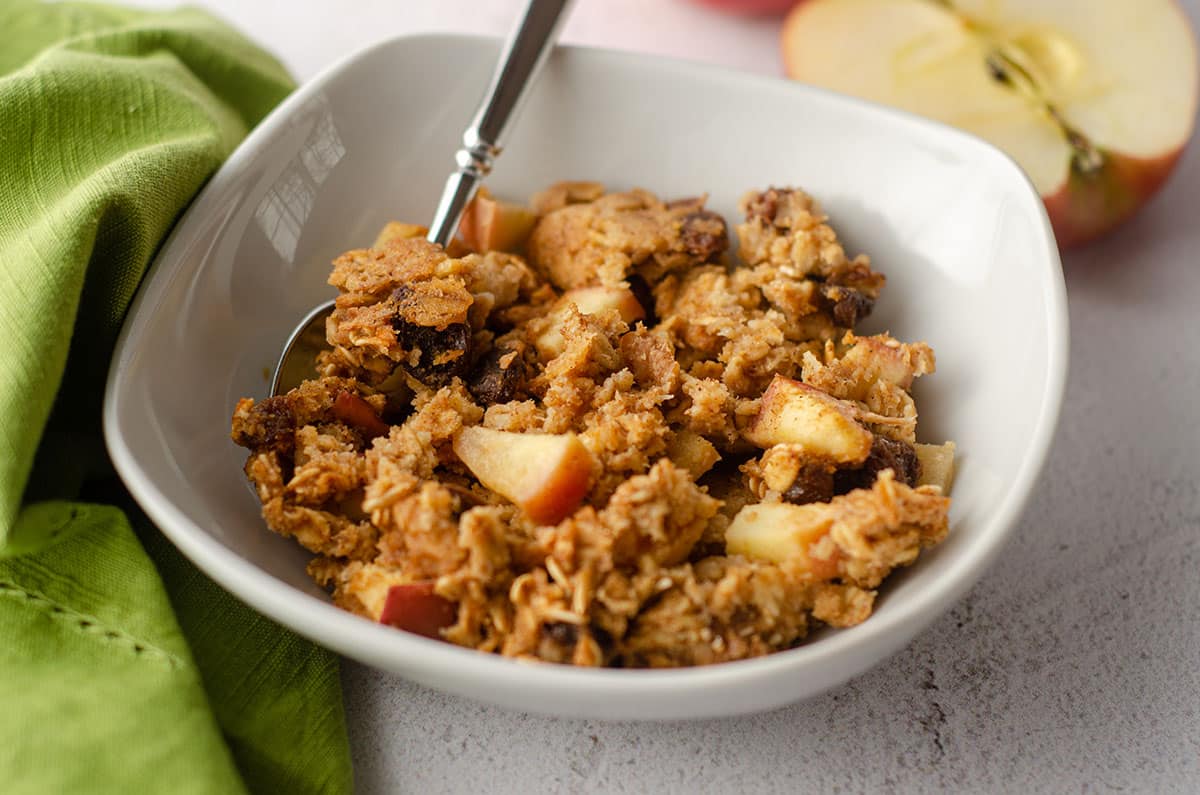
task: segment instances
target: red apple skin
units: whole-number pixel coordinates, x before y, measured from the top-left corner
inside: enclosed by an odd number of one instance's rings
[[[1064,250],[1090,242],[1128,220],[1163,186],[1182,155],[1183,148],[1153,159],[1138,158],[1102,151],[1103,165],[1096,173],[1085,174],[1072,167],[1067,183],[1054,193],[1043,198],[1060,247]]]
[[[575,511],[588,491],[594,460],[587,448],[574,434],[544,434],[501,431],[476,426],[462,429],[454,438],[453,449],[464,465],[487,487],[511,500],[539,525],[554,525]]]
[[[540,524],[553,525],[570,515],[578,508],[588,490],[593,462],[592,456],[583,444],[578,442],[568,447],[567,453],[560,465],[555,469],[551,478],[546,481],[538,491],[521,501],[520,506],[531,519]]]
[[[336,396],[332,409],[332,414],[339,420],[360,430],[370,438],[389,434],[390,426],[379,417],[369,403],[353,392],[343,391]]]
[[[1164,185],[1186,147],[1186,141],[1178,149],[1154,158],[1140,158],[1102,150],[1105,165],[1094,175],[1084,175],[1072,167],[1066,183],[1053,193],[1042,196],[1061,251],[1081,246],[1106,234],[1129,219]],[[793,72],[788,65],[787,29],[799,17],[801,8],[810,4],[813,0],[795,0],[780,33],[781,51],[786,74]],[[1181,12],[1186,18],[1186,11],[1181,8]]]
[[[692,0],[696,3],[720,10],[747,15],[781,15],[790,9],[799,0]]]
[[[434,592],[434,581],[423,581],[390,586],[379,623],[388,625],[434,639],[441,639],[440,630],[453,625],[457,619],[457,606]]]

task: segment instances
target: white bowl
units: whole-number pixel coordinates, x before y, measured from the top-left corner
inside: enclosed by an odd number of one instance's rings
[[[455,148],[499,52],[495,40],[440,35],[400,38],[355,54],[297,91],[254,131],[207,185],[162,249],[125,324],[108,379],[103,424],[112,459],[135,498],[173,543],[212,578],[265,615],[338,652],[429,686],[522,710],[598,718],[659,719],[728,715],[776,707],[841,683],[900,649],[966,591],[1002,547],[1039,476],[1059,412],[1066,372],[1067,330],[1065,294],[1056,247],[1041,201],[1018,167],[991,145],[946,127],[804,86],[663,59],[590,49],[562,48],[552,56],[489,183],[497,194],[521,198],[558,179],[600,179],[613,188],[643,186],[669,198],[710,192],[710,206],[733,219],[743,190],[771,185],[801,185],[820,199],[851,253],[868,252],[889,283],[868,327],[933,344],[939,371],[917,386],[923,441],[956,440],[961,455],[948,540],[884,585],[875,615],[853,629],[823,632],[800,648],[754,660],[683,670],[590,670],[518,663],[383,627],[335,608],[304,573],[308,553],[266,529],[241,471],[246,452],[229,441],[230,416],[238,397],[267,395],[267,374],[291,328],[310,307],[333,294],[325,282],[333,256],[369,242],[385,221],[430,219]]]

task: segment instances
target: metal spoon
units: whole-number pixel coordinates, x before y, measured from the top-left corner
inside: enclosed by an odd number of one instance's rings
[[[465,208],[501,151],[502,138],[509,123],[516,115],[538,72],[548,56],[572,0],[529,0],[522,18],[507,40],[489,86],[470,125],[463,134],[463,147],[456,152],[455,159],[458,167],[447,180],[427,238],[431,242],[444,246],[452,239]],[[316,354],[327,346],[325,336],[326,321],[335,306],[332,300],[318,306],[309,312],[289,337],[273,374],[271,393],[277,395],[288,391],[314,374]]]

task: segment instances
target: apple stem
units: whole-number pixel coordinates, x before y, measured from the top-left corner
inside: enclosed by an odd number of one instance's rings
[[[985,64],[990,74],[997,82],[1011,87],[1042,108],[1062,133],[1072,151],[1072,169],[1084,176],[1096,174],[1104,167],[1104,157],[1101,151],[1084,135],[1068,123],[1055,105],[1046,98],[1033,75],[1001,46],[994,49],[986,56]]]

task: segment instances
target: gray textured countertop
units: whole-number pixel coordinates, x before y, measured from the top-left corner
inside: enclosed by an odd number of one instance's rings
[[[1117,235],[1065,258],[1071,317],[1071,373],[1059,430],[1041,485],[1011,541],[990,573],[963,600],[906,649],[869,672],[820,697],[767,714],[723,720],[646,724],[562,720],[523,715],[446,696],[348,662],[343,675],[360,787],[363,792],[451,792],[486,783],[488,791],[673,792],[861,792],[930,790],[1200,792],[1200,362],[1200,152],[1193,146],[1163,194]]]
[[[1193,208],[1200,207],[1200,152],[1192,148],[1167,188],[1142,215],[1112,238],[1065,258],[1071,317],[1071,373],[1060,426],[1041,486],[999,561],[968,596],[902,652],[849,683],[815,699],[766,714],[732,719],[652,724],[560,720],[518,714],[442,695],[347,661],[343,675],[360,787],[363,792],[448,792],[487,782],[489,791],[672,792],[865,792],[926,790],[1195,792],[1200,789],[1200,502],[1200,228]]]
[[[360,792],[756,792],[1075,791],[1200,792],[1200,372],[1200,152],[1193,146],[1165,191],[1135,221],[1107,240],[1065,258],[1071,317],[1071,374],[1059,431],[1041,485],[1011,541],[989,574],[955,607],[899,654],[831,693],[775,712],[733,719],[653,724],[572,721],[524,715],[436,693],[347,661],[342,674]],[[516,0],[449,0],[437,3],[356,0],[352,17],[334,0],[204,1],[277,52],[301,80],[367,41],[422,28],[504,31]],[[700,57],[768,73],[778,73],[773,24],[736,20],[664,0],[583,0],[566,31],[566,39]],[[1200,0],[1184,0],[1194,19],[1200,16]],[[176,0],[141,0],[150,5],[174,5]]]

